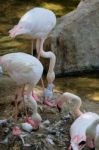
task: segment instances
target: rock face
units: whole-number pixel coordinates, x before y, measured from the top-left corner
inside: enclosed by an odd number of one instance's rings
[[[59,73],[65,73],[79,71],[87,70],[97,68],[99,67],[99,0],[82,0],[79,4],[77,8],[77,9],[62,17],[61,16],[60,22],[56,27],[54,31],[52,32],[51,37],[51,48],[56,55],[57,59],[55,69],[56,74]]]

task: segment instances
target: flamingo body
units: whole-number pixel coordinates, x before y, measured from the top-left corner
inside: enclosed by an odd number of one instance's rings
[[[27,84],[32,84],[34,87],[40,79],[42,75],[43,71],[43,67],[39,60],[32,56],[31,55],[19,52],[17,53],[13,53],[7,54],[3,56],[2,56],[1,60],[1,64],[3,68],[7,71],[10,76],[18,85]]]
[[[31,108],[33,112],[32,119],[34,119],[35,123],[36,126],[40,126],[38,125],[40,124],[42,119],[37,110],[37,104],[33,96],[32,95],[32,91],[35,85],[37,84],[41,77],[43,72],[43,67],[39,60],[31,55],[19,52],[17,53],[13,53],[7,54],[3,56],[0,57],[0,64],[4,70],[6,70],[12,79],[17,83],[17,87],[15,99],[15,106],[16,112],[15,116],[17,121],[18,108],[17,107],[18,102],[21,98],[23,96],[25,104],[24,102],[24,104],[26,116],[27,120],[28,118],[28,113],[27,115],[26,105],[27,105]],[[18,129],[16,133],[16,126],[13,130],[13,134],[20,134],[19,133]],[[25,86],[28,85],[27,91],[25,93]]]
[[[89,125],[86,131],[86,141],[88,145],[91,143],[93,149],[94,146],[96,150],[98,150],[99,148],[99,118],[97,119]]]
[[[96,150],[98,150],[99,148],[99,124],[98,127],[96,129],[96,135],[95,142],[95,146]]]
[[[86,131],[89,126],[97,119],[99,119],[99,115],[95,113],[91,112],[87,112],[85,113],[81,112],[80,108],[82,103],[81,98],[78,96],[74,94],[67,92],[66,92],[62,94],[59,98],[57,102],[57,106],[60,111],[63,106],[63,105],[68,103],[72,105],[73,105],[73,114],[75,114],[77,118],[72,124],[70,128],[70,130],[71,144],[68,150],[80,150],[84,148],[86,143]],[[97,138],[98,140],[98,137]]]
[[[11,37],[14,37],[18,35],[25,34],[30,35],[33,39],[36,38],[46,38],[49,32],[52,30],[56,23],[56,17],[54,13],[50,10],[44,8],[40,8],[36,7],[38,8],[34,8],[30,10],[22,16],[18,24],[19,25],[16,25],[11,31],[10,29],[10,33]]]
[[[79,144],[83,141],[87,142],[86,141],[86,130],[91,123],[95,121],[95,120],[99,118],[99,115],[95,113],[91,112],[87,112],[83,114],[75,120],[71,126],[70,131],[71,141],[71,145],[73,148],[77,148],[72,150],[79,150]]]

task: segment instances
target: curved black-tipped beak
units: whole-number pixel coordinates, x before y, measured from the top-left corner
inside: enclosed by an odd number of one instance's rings
[[[83,149],[86,145],[86,141],[84,141],[82,140],[79,144],[80,148]]]
[[[57,108],[59,112],[60,114],[62,110],[61,109],[58,105],[57,103]]]

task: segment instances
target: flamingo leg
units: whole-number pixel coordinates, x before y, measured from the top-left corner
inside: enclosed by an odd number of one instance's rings
[[[40,59],[42,47],[43,47],[43,43],[42,39],[37,39],[36,49],[37,51],[38,59]]]
[[[42,40],[43,39],[38,39],[36,44],[36,48],[38,57],[38,59],[40,59],[41,53],[43,46],[44,39]],[[44,82],[41,76],[41,83],[43,88],[43,92],[45,88],[44,86]]]
[[[19,103],[21,96],[22,98],[23,89],[24,91],[24,86],[19,86],[21,87],[18,87],[16,91],[15,102],[15,116],[14,114],[15,120],[15,124],[17,122],[18,108],[18,101]],[[12,134],[15,135],[20,135],[21,133],[21,131],[19,127],[15,125],[12,130]]]
[[[18,108],[18,103],[20,100],[22,96],[23,88],[23,86],[19,86],[21,87],[17,87],[16,91],[15,100],[15,113],[14,118],[15,116],[15,123],[17,120]]]
[[[33,96],[34,99],[33,92],[33,85],[28,85],[30,84],[26,85],[28,86],[24,85],[23,95],[24,99],[23,97],[24,103],[24,109],[26,117],[26,119],[27,121],[29,117],[28,116],[27,108],[26,104],[28,101],[30,96]]]
[[[33,127],[35,124],[33,120],[29,117],[28,116],[26,102],[28,106],[28,101],[32,102],[31,101],[32,94],[33,86],[34,85],[29,85],[26,92],[24,94],[24,105],[26,117],[26,122],[30,123]],[[36,110],[37,108],[37,104],[35,100],[34,102],[36,105]],[[33,107],[32,103],[30,103],[31,105],[30,106],[33,110],[32,106]]]
[[[34,40],[32,38],[31,43],[32,41],[31,51],[32,56],[33,54],[33,44]]]
[[[27,108],[25,102],[24,97],[26,90],[26,85],[24,85],[23,88],[22,95],[23,97],[24,109],[26,117],[27,119],[28,117]]]
[[[38,102],[39,102],[39,98],[34,92],[34,90],[32,90],[32,95],[34,99]]]
[[[39,101],[39,97],[33,92],[35,91],[32,91],[32,95],[36,101]],[[33,44],[34,40],[32,39],[31,43],[32,41],[31,51],[32,56],[33,54]]]
[[[39,97],[33,92],[35,91],[32,91],[32,95],[36,101],[39,101]],[[33,56],[33,38],[32,41],[31,53]],[[41,83],[44,91],[44,83],[42,78],[41,77]],[[40,53],[41,52],[37,51],[38,57],[39,60],[40,58]],[[37,48],[40,49],[40,48],[41,47]]]
[[[40,58],[42,49],[44,40],[40,39],[38,39],[36,44],[36,48],[38,57],[39,60]],[[44,82],[41,76],[41,82],[43,90],[44,92],[45,87],[44,86]]]

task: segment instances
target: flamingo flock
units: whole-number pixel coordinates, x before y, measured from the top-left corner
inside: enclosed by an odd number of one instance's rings
[[[56,106],[60,113],[64,105],[72,104],[73,106],[72,111],[74,115],[75,113],[76,118],[72,124],[71,123],[70,132],[70,139],[71,137],[70,144],[68,150],[81,150],[86,146],[92,149],[96,148],[96,150],[99,150],[99,115],[95,113],[91,112],[87,112],[83,113],[80,109],[82,102],[81,98],[78,96],[72,93],[66,92],[61,95],[58,99],[55,105],[50,100],[53,94],[53,89],[54,85],[53,82],[55,79],[55,74],[54,70],[56,59],[56,58],[55,54],[51,51],[45,52],[43,48],[43,47],[45,40],[48,36],[48,35],[56,25],[56,17],[54,13],[48,9],[42,8],[37,7],[32,9],[23,15],[16,26],[14,26],[14,28],[9,31],[11,37],[14,38],[17,36],[22,35],[26,35],[30,37],[32,42],[31,51],[31,55],[24,53],[20,52],[7,54],[0,57],[0,73],[3,73],[2,68],[7,71],[10,77],[16,82],[17,86],[16,94],[15,99],[15,105],[16,111],[15,116],[15,120],[17,120],[18,111],[17,113],[18,102],[20,101],[21,97],[23,97],[26,116],[27,122],[35,126],[40,126],[42,119],[37,109],[37,104],[35,96],[33,94],[33,90],[36,85],[42,77],[43,71],[43,67],[40,61],[40,57],[49,58],[50,62],[48,71],[47,76],[47,81],[48,83],[47,88],[44,88],[44,97],[45,95],[44,104],[45,104],[51,107],[52,107]],[[35,39],[37,40],[36,45],[36,50],[38,58],[33,57],[33,40]],[[27,106],[31,109],[33,113],[30,118],[28,115],[27,110]],[[15,135],[20,134],[20,132],[18,128],[16,133],[16,126],[13,130],[13,134]],[[25,88],[28,84],[28,88],[25,92]]]
[[[14,28],[9,31],[11,37],[14,38],[17,36],[22,35],[26,35],[30,37],[32,41],[31,52],[32,56],[33,54],[33,40],[36,39],[37,39],[36,45],[36,49],[38,57],[39,60],[40,58],[40,56],[45,58],[49,58],[50,60],[49,68],[48,70],[47,77],[48,85],[47,89],[49,86],[49,85],[53,85],[53,82],[55,78],[54,68],[55,64],[56,58],[55,54],[51,51],[45,52],[43,48],[44,42],[48,35],[55,26],[56,24],[56,17],[54,13],[50,10],[43,8],[39,8],[37,7],[30,10],[22,16],[19,22]],[[50,106],[53,106],[50,101],[49,97],[48,96],[47,98],[45,93],[45,98],[44,103]],[[52,96],[51,94],[50,96]],[[52,87],[53,89],[53,86]],[[44,90],[44,87],[43,88]]]

